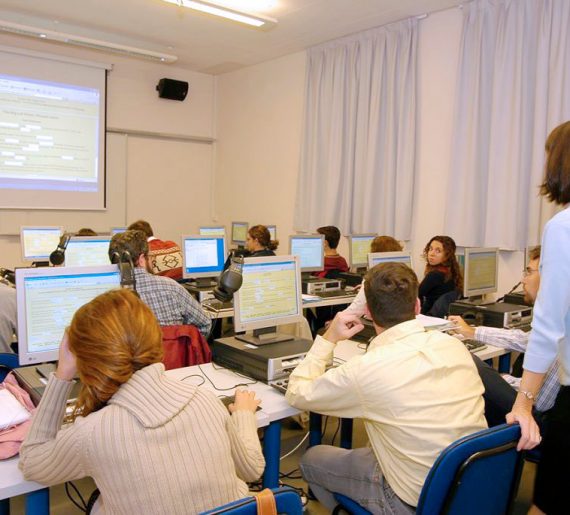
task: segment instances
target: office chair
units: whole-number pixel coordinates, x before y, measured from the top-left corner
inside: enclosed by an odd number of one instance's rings
[[[0,383],[4,380],[7,374],[13,369],[19,367],[18,355],[10,353],[0,353]]]
[[[518,488],[522,467],[522,454],[515,449],[520,436],[520,426],[503,424],[461,438],[444,449],[430,470],[423,486],[416,511],[416,515],[445,514],[477,515],[484,514],[489,515],[510,513]],[[364,515],[370,513],[353,500],[341,494],[335,493],[335,498],[339,504],[334,512],[340,513],[342,509],[353,515]]]
[[[454,290],[442,295],[436,300],[428,312],[427,315],[435,317],[442,318],[449,314],[449,308],[450,304],[458,300],[461,296],[461,292]]]
[[[302,515],[303,511],[302,503],[299,493],[293,489],[288,487],[272,489],[276,503],[277,513],[291,515]],[[221,514],[244,515],[257,515],[257,504],[254,497],[246,497],[211,510],[203,512],[199,515],[214,515]]]

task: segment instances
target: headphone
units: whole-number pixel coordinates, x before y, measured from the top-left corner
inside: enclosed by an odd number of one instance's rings
[[[239,256],[235,257],[234,257],[233,253],[230,257],[231,263],[229,267],[219,276],[216,287],[213,290],[213,294],[216,299],[222,302],[227,302],[232,300],[234,293],[239,290],[242,285],[243,281],[242,273],[244,260],[243,256]]]
[[[69,233],[64,233],[61,237],[59,242],[56,248],[50,255],[49,260],[52,265],[58,266],[63,264],[65,260],[65,252],[71,236]]]

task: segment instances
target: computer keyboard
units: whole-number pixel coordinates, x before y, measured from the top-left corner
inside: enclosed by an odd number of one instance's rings
[[[320,292],[316,293],[317,296],[323,298],[332,298],[348,296],[354,295],[354,291],[347,292],[346,290],[340,290],[328,291]]]
[[[229,310],[233,309],[233,301],[222,302],[217,300],[212,299],[208,299],[202,303],[202,306],[206,308],[214,311],[218,311]]]
[[[487,345],[480,341],[472,339],[463,339],[462,342],[470,352],[475,353],[487,348]]]

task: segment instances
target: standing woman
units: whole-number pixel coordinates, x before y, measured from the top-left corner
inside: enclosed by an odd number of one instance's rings
[[[456,249],[456,245],[453,239],[447,236],[433,236],[424,249],[423,256],[426,261],[425,275],[419,286],[419,296],[421,303],[421,313],[427,315],[437,299],[444,294],[454,291],[460,292],[463,287],[463,280],[459,264],[455,255]]]
[[[544,379],[545,373],[555,359],[559,360],[559,378],[561,387],[555,402],[545,422],[541,456],[536,475],[533,504],[529,513],[535,514],[546,513],[551,514],[568,512],[568,487],[570,483],[570,206],[570,120],[555,128],[550,134],[546,142],[546,156],[545,177],[540,193],[557,204],[567,207],[556,215],[546,224],[543,234],[540,266],[541,283],[533,313],[532,329],[524,361],[524,371],[516,400],[512,410],[507,416],[507,423],[520,423],[522,436],[517,449],[529,449],[537,445],[541,440],[538,427],[531,414],[532,406]]]
[[[250,252],[247,257],[254,257],[275,256],[275,250],[277,249],[279,241],[271,240],[269,230],[263,225],[255,225],[249,229],[246,239],[246,249]]]
[[[257,480],[265,467],[257,434],[255,411],[258,403],[252,393],[236,391],[236,401],[230,406],[231,416],[217,397],[209,390],[165,375],[161,359],[163,354],[161,329],[151,310],[131,290],[117,289],[100,295],[77,311],[61,344],[56,372],[51,375],[27,436],[21,448],[19,465],[26,479],[52,485],[88,476],[92,477],[101,493],[97,505],[97,513],[137,513],[142,511],[155,514],[196,513],[244,497],[249,490],[245,481]],[[62,428],[67,398],[77,372],[82,384],[74,414],[74,422]]]

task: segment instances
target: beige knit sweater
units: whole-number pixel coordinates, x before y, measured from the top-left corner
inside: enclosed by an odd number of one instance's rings
[[[230,416],[223,404],[210,391],[166,377],[162,364],[154,364],[137,372],[123,385],[104,408],[61,428],[67,396],[72,384],[51,376],[27,437],[21,448],[20,466],[26,479],[51,485],[88,476],[92,476],[101,492],[100,508],[103,513],[123,514],[131,513],[174,514],[196,513],[247,496],[248,488],[244,481],[253,481],[261,475],[265,464],[256,430],[255,414],[239,410]]]

